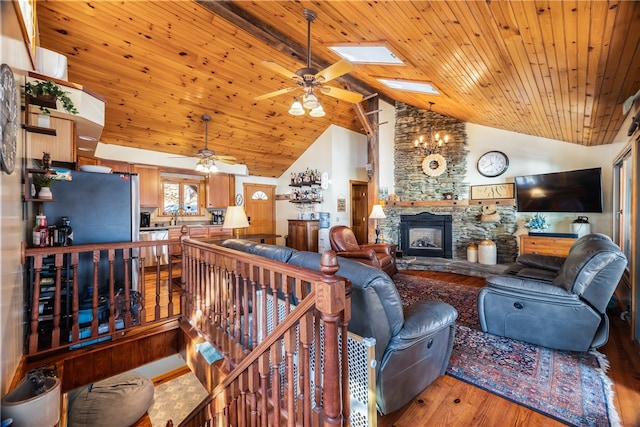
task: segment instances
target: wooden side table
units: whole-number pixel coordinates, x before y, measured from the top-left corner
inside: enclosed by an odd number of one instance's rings
[[[554,237],[540,236],[520,235],[520,254],[524,254],[528,253],[532,254],[549,255],[566,257],[567,256],[572,245],[578,239],[567,237]]]

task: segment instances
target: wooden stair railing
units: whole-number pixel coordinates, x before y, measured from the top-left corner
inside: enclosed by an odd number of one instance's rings
[[[172,283],[177,275],[173,265],[160,265],[162,253],[170,252],[177,241],[157,240],[158,241],[109,243],[100,244],[28,248],[23,241],[20,260],[25,267],[26,286],[29,305],[25,312],[28,327],[26,352],[28,356],[41,355],[69,348],[76,348],[121,337],[137,327],[162,322],[179,315],[179,305],[174,305]],[[145,261],[142,248],[155,247],[156,257],[156,267],[144,267]],[[80,309],[80,295],[90,295],[85,301],[87,307]],[[144,287],[150,281],[155,281],[154,286]],[[82,269],[85,273],[80,278],[79,273]],[[89,288],[100,291],[88,292]],[[134,276],[138,281],[132,284]]]
[[[219,384],[206,384],[207,378],[200,379],[211,392],[209,396],[180,426],[225,425],[348,425],[350,410],[346,341],[350,302],[350,282],[335,275],[339,268],[335,253],[329,250],[323,254],[319,272],[245,253],[187,239],[183,241],[183,275],[185,290],[182,312],[194,327],[223,354],[227,374]]]

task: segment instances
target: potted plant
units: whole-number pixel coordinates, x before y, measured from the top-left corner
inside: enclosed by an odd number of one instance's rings
[[[79,114],[68,94],[71,92],[66,92],[57,84],[52,81],[34,81],[32,82],[27,82],[25,86],[25,93],[33,99],[37,99],[41,100],[37,104],[40,108],[42,114],[50,114],[49,108],[55,108],[56,100],[60,101],[64,110],[71,114]]]
[[[545,216],[540,213],[536,213],[533,217],[529,218],[524,226],[532,231],[541,231],[550,227]]]
[[[43,199],[52,199],[51,187],[55,181],[55,177],[48,173],[44,174],[34,174],[33,178],[33,182],[36,187],[38,191],[38,198]]]

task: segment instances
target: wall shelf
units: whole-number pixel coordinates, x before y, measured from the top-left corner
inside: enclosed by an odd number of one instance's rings
[[[515,206],[515,199],[478,199],[476,200],[438,200],[392,201],[385,202],[387,206],[398,207],[442,207],[465,206],[477,206],[493,204],[503,206]]]
[[[33,174],[47,174],[45,173],[55,174],[55,172],[50,170],[38,169],[31,169],[27,168],[29,169],[25,169],[23,179],[24,186],[23,193],[23,202],[55,202],[55,199],[43,199],[31,196],[31,184],[30,175]]]
[[[25,124],[22,125],[22,126],[24,130],[31,133],[35,133],[54,136],[57,134],[56,129],[42,127]]]

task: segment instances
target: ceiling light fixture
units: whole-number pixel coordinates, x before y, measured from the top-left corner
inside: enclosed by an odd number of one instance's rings
[[[288,112],[292,115],[294,116],[298,116],[306,114],[305,113],[305,111],[303,107],[298,98],[299,97],[294,97],[294,101],[291,106]]]
[[[202,118],[205,123],[205,149],[199,151],[199,153],[201,156],[196,165],[195,170],[199,172],[207,174],[211,173],[215,173],[219,172],[214,160],[215,154],[213,151],[208,149],[208,124],[211,118],[208,114],[203,114]]]
[[[214,160],[210,158],[203,157],[198,160],[195,170],[199,172],[207,174],[211,173],[215,173],[219,172],[219,170],[215,164]]]
[[[318,99],[315,94],[314,95],[313,89],[309,89],[307,93],[303,96],[303,107],[306,109],[311,110],[320,106]]]
[[[323,109],[322,105],[319,104],[318,107],[315,108],[310,111],[309,114],[312,117],[321,118],[319,117],[324,117],[326,114],[324,110]]]

